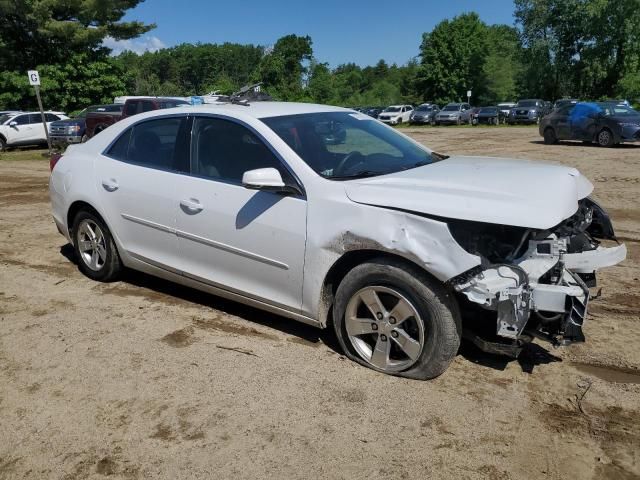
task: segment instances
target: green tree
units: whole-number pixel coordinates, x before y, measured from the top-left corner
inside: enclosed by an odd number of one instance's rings
[[[610,97],[616,93],[625,91],[639,67],[640,49],[640,3],[636,0],[515,0],[515,17],[520,33],[524,67],[520,83],[523,92],[553,98],[567,95],[586,98]]]
[[[265,83],[267,90],[277,98],[284,100],[298,100],[304,95],[303,88],[303,82],[308,72],[307,62],[311,61],[313,51],[311,38],[307,36],[302,37],[292,34],[281,38],[277,41],[272,50],[263,57],[257,73],[257,79]]]
[[[69,55],[74,53],[87,54],[90,60],[102,59],[108,51],[102,45],[102,41],[108,36],[117,40],[134,38],[152,29],[155,25],[146,25],[140,22],[126,22],[120,21],[127,10],[136,6],[141,0],[0,0],[0,71],[24,71],[37,65],[61,65],[67,62]]]
[[[474,99],[483,94],[484,86],[484,74],[483,67],[487,52],[487,27],[480,19],[476,13],[468,13],[440,22],[430,33],[424,33],[422,43],[420,47],[421,65],[417,78],[420,85],[423,98],[433,100],[439,103],[445,103],[451,101],[466,99],[466,91],[471,89],[474,95]]]
[[[319,63],[312,61],[310,68],[310,74],[308,84],[308,95],[313,102],[320,103],[330,103],[333,92],[333,77],[327,63]]]

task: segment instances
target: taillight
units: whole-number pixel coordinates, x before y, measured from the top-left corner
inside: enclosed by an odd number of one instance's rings
[[[63,155],[60,153],[52,153],[50,157],[50,171],[54,171],[53,170],[55,166],[62,157]]]

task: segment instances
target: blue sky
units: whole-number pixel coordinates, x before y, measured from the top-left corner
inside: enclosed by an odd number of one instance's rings
[[[157,28],[138,39],[119,43],[111,41],[104,42],[116,51],[126,48],[136,51],[152,50],[181,43],[251,43],[261,45],[272,45],[279,37],[292,33],[312,36],[314,55],[319,61],[327,62],[333,67],[341,63],[354,62],[362,66],[374,64],[382,57],[390,63],[402,64],[417,55],[422,33],[429,30],[440,21],[465,12],[476,11],[485,22],[513,24],[513,0],[446,0],[442,1],[424,0],[326,0],[318,1],[250,0],[227,2],[224,10],[215,5],[222,3],[203,0],[146,0],[127,13],[125,19],[157,24]]]

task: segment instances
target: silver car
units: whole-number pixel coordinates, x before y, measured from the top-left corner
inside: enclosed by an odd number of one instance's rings
[[[460,125],[464,123],[468,123],[471,124],[471,106],[467,103],[449,103],[437,114],[435,120],[437,125],[449,125],[453,124]]]

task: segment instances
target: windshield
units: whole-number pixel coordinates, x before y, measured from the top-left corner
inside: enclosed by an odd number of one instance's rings
[[[5,123],[8,120],[14,116],[15,115],[7,114],[3,114],[5,115],[0,115],[0,125]]]
[[[460,107],[457,105],[448,105],[444,107],[443,111],[458,111]]]
[[[441,159],[399,133],[362,114],[342,112],[326,112],[264,118],[261,120],[290,146],[316,173],[328,179],[342,180],[387,174],[429,164]]]
[[[396,107],[390,106],[392,107],[388,107],[383,111],[386,112],[400,112],[400,107]]]
[[[481,108],[479,113],[481,113],[492,114],[497,113],[497,108],[495,107],[490,107],[486,108]]]
[[[605,116],[636,116],[640,115],[640,112],[633,109],[624,105],[619,105],[604,103],[599,103],[598,105],[602,110]]]
[[[537,102],[534,100],[526,100],[522,101],[519,101],[517,105],[515,106],[520,107],[535,107]]]
[[[416,111],[422,112],[425,111],[430,111],[434,108],[431,106],[420,106],[416,108]]]

